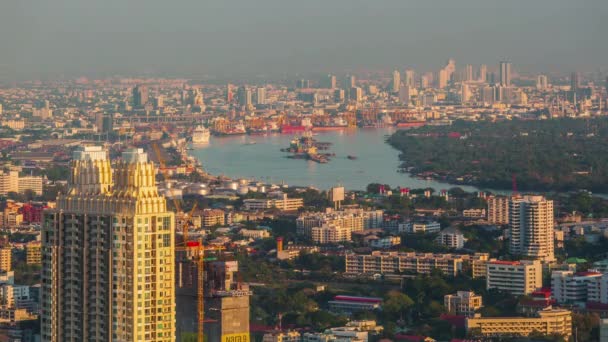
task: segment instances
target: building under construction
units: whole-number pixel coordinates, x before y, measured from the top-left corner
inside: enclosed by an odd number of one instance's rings
[[[249,342],[249,299],[251,292],[248,286],[238,281],[238,261],[218,261],[208,257],[204,263],[204,330],[205,340],[209,342]],[[177,271],[176,297],[177,313],[177,341],[182,341],[195,337],[198,330],[197,324],[198,320],[197,295],[198,271],[195,263],[184,258],[176,263]]]

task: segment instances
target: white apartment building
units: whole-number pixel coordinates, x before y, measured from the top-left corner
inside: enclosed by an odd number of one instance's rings
[[[515,295],[527,295],[541,288],[542,286],[542,265],[540,261],[536,260],[532,261],[528,260],[516,261],[503,261],[493,260],[487,262],[486,289],[494,288],[509,292]]]
[[[27,190],[31,190],[37,195],[41,195],[43,187],[43,178],[36,176],[24,176],[20,177],[18,171],[12,170],[10,171],[0,171],[0,195],[6,195],[11,192],[19,193],[23,193]]]
[[[580,272],[576,273],[572,271],[553,271],[551,278],[551,289],[552,297],[559,303],[587,303],[590,284],[592,288],[602,276],[602,274],[598,272]]]
[[[244,199],[243,204],[244,209],[249,211],[256,210],[266,210],[274,208],[278,209],[282,211],[296,211],[303,207],[304,203],[302,198],[288,198],[286,194],[283,194],[280,198],[252,199]]]
[[[547,200],[542,196],[524,196],[522,197],[513,197],[510,202],[509,207],[509,221],[510,253],[520,255],[544,261],[554,261],[554,224],[553,201]]]

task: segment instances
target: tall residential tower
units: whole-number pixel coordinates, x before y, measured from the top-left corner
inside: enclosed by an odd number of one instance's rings
[[[511,198],[509,208],[510,253],[520,255],[543,261],[554,261],[554,230],[553,201],[545,199],[543,196],[525,196]]]
[[[68,193],[57,196],[57,208],[45,212],[42,235],[42,306],[41,335],[43,341],[147,341],[170,342],[175,340],[174,243],[174,213],[167,211],[165,198],[159,195],[155,183],[156,169],[142,149],[129,149],[122,154],[122,159],[113,164],[107,157],[107,152],[100,147],[91,146],[78,149],[73,155]]]

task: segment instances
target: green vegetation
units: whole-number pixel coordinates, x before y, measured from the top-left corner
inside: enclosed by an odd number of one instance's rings
[[[452,126],[428,126],[412,130],[395,132],[388,140],[390,144],[402,152],[403,167],[408,169],[412,174],[439,179],[455,183],[470,184],[478,186],[499,189],[510,189],[512,185],[512,176],[516,176],[518,189],[523,190],[550,191],[566,191],[578,189],[585,189],[600,192],[608,192],[608,157],[605,152],[608,148],[608,118],[581,119],[565,119],[527,121],[515,120],[500,122],[475,122],[455,121]]]

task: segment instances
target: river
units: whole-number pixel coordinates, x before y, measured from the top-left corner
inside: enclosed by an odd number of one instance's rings
[[[333,143],[328,151],[336,154],[327,164],[321,164],[311,161],[286,158],[290,153],[280,152],[281,148],[288,147],[294,134],[247,135],[220,137],[212,137],[209,144],[195,147],[191,154],[199,159],[207,172],[216,175],[222,174],[232,178],[247,178],[275,184],[282,183],[299,186],[313,186],[324,190],[339,184],[350,190],[363,190],[370,183],[379,183],[388,184],[392,187],[424,188],[430,187],[436,190],[447,189],[456,186],[440,182],[419,179],[404,173],[397,172],[400,162],[398,157],[399,152],[385,142],[386,136],[394,132],[396,128],[372,128],[343,131],[321,132],[314,138],[319,141]],[[476,188],[468,186],[459,186],[467,191],[476,191]],[[354,160],[348,159],[347,155],[353,155],[358,158]]]

